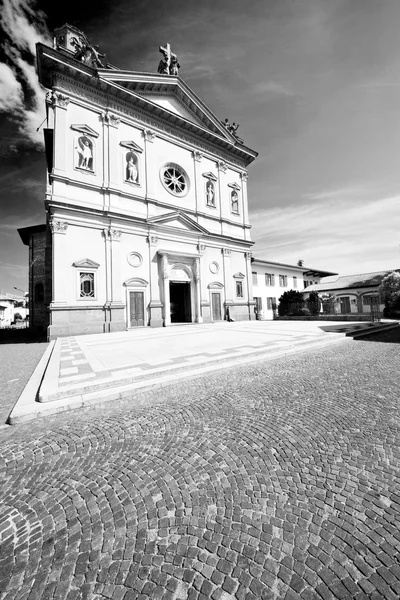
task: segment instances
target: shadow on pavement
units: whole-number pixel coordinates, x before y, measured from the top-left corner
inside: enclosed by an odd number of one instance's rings
[[[46,342],[47,338],[45,333],[38,333],[27,328],[25,329],[0,329],[0,344],[16,344],[21,343],[25,344],[41,342]]]
[[[400,325],[398,327],[385,331],[375,333],[359,339],[355,338],[355,341],[372,342],[389,343],[396,344],[400,344]]]
[[[319,326],[322,331],[334,333],[346,333],[350,331],[355,331],[365,329],[376,326],[378,324],[375,322],[362,322],[356,323],[352,322],[354,323],[344,324],[329,325]]]

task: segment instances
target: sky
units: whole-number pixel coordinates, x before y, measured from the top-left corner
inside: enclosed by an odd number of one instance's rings
[[[294,265],[301,258],[306,266],[343,274],[363,273],[400,267],[400,0],[219,0],[151,0],[91,0],[57,3],[52,0],[5,0],[1,14],[0,91],[0,292],[12,292],[14,287],[28,289],[28,251],[19,238],[17,228],[44,223],[45,162],[42,130],[36,131],[45,116],[44,91],[38,83],[35,68],[35,44],[39,41],[51,44],[53,29],[67,22],[80,28],[115,67],[155,73],[160,59],[158,46],[169,42],[181,63],[180,76],[217,116],[240,124],[238,135],[260,155],[249,168],[249,211],[255,257]]]

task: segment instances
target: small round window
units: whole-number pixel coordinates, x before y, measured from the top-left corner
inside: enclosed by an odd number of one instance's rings
[[[165,188],[171,193],[178,196],[182,196],[186,195],[189,189],[189,179],[185,171],[179,165],[172,163],[167,163],[161,170],[160,177],[161,175],[161,180]]]

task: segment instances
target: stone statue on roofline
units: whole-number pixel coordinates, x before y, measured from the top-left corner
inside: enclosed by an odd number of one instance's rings
[[[159,49],[163,57],[160,61],[158,68],[158,73],[168,75],[178,76],[178,72],[180,67],[178,60],[177,55],[171,52],[170,44],[167,43],[165,47],[160,46]]]
[[[243,143],[243,140],[237,135],[237,131],[239,127],[239,124],[233,123],[231,124],[227,118],[223,121],[224,128],[225,127],[228,131],[228,132],[232,134],[240,143]]]
[[[74,57],[81,62],[86,65],[93,68],[106,68],[107,63],[105,54],[100,54],[98,45],[91,45],[87,39],[86,36],[82,35],[79,40],[77,37],[73,37],[71,41],[71,45],[75,48],[75,53]]]

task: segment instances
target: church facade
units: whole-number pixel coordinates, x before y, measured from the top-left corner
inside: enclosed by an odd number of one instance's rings
[[[237,137],[235,128],[220,122],[177,74],[179,63],[168,47],[164,50],[158,73],[128,72],[103,64],[95,47],[85,46],[85,36],[73,27],[65,26],[56,31],[54,48],[39,44],[37,49],[39,82],[49,90],[46,103],[47,119],[45,134],[48,180],[45,200],[46,224],[19,230],[22,239],[30,248],[30,297],[33,322],[48,328],[48,337],[117,331],[143,326],[168,326],[174,323],[209,322],[232,318],[236,320],[255,318],[251,281],[251,245],[247,192],[247,166],[258,156]],[[34,273],[34,264],[43,266]]]

